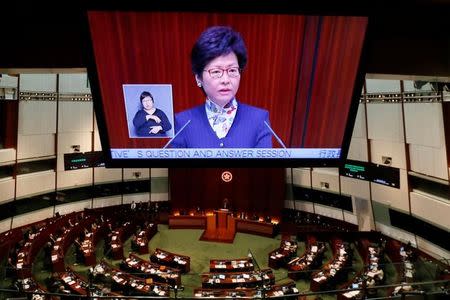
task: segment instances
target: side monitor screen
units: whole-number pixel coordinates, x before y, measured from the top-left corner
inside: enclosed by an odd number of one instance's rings
[[[267,166],[274,162],[278,166],[337,165],[347,152],[363,78],[360,64],[368,21],[368,17],[354,16],[332,16],[248,13],[128,11],[111,11],[91,10],[86,13],[91,41],[92,63],[88,68],[102,145],[109,166],[181,166],[262,165]]]

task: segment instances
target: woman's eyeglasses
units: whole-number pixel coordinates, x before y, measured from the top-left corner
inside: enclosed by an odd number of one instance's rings
[[[208,72],[211,77],[215,79],[221,78],[226,70],[228,76],[234,78],[239,77],[241,72],[240,68],[236,67],[231,67],[226,69],[218,68],[214,68],[206,70],[203,70],[207,72]]]

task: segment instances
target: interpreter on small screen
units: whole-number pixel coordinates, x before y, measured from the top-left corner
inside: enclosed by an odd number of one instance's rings
[[[197,86],[201,88],[206,97],[205,103],[179,113],[175,117],[175,131],[179,134],[174,137],[171,147],[178,148],[272,148],[272,134],[270,130],[269,111],[245,104],[236,99],[243,70],[247,63],[247,52],[245,44],[240,34],[229,27],[221,26],[213,26],[205,30],[200,36],[194,45],[191,52],[191,64]]]
[[[152,94],[147,91],[143,91],[140,96],[140,100],[142,107],[141,109],[137,111],[133,119],[133,124],[138,135],[143,137],[160,136],[165,136],[167,131],[169,131],[172,127],[168,118],[164,112],[160,109],[156,108],[154,99]]]

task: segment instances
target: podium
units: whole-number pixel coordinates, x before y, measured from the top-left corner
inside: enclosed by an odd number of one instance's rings
[[[234,241],[235,232],[236,230],[235,221],[232,215],[232,212],[227,209],[220,209],[215,211],[212,215],[207,216],[206,229],[200,238],[200,240],[221,242],[230,243]]]
[[[216,227],[219,229],[227,229],[228,227],[229,220],[228,219],[229,215],[231,218],[230,217],[231,223],[233,220],[231,212],[226,209],[215,210],[216,220]]]

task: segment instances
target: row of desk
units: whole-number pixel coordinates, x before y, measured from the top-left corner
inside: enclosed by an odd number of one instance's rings
[[[174,253],[158,248],[157,247],[150,257],[151,262],[177,269],[178,269],[183,273],[188,273],[190,270],[190,257]]]
[[[337,282],[343,278],[346,273],[347,267],[351,263],[351,259],[349,259],[349,253],[351,250],[348,244],[339,242],[334,245],[335,250],[333,260],[324,267],[319,272],[313,273],[311,282],[310,286],[310,290],[316,292],[316,291],[325,290],[334,286]]]
[[[157,225],[153,223],[150,223],[149,225],[138,233],[136,237],[136,245],[138,249],[139,254],[147,254],[149,253],[148,244],[149,242],[158,231],[157,230]]]
[[[117,229],[112,231],[111,234],[110,243],[111,251],[111,255],[114,260],[117,260],[124,259],[123,246],[123,241],[125,241],[132,233],[136,228],[136,224],[134,222],[126,221]]]
[[[90,225],[95,218],[92,216],[88,216],[80,222],[76,222],[73,227],[69,225],[61,235],[57,237],[56,241],[53,246],[51,257],[54,272],[64,272],[65,268],[64,261],[65,254],[69,247],[80,234],[84,231],[85,227],[90,227]]]
[[[178,285],[179,287],[181,284],[181,270],[162,265],[157,264],[143,259],[136,255],[131,253],[121,264],[121,269],[130,273],[136,274],[137,277],[146,278],[152,278],[156,282],[167,283],[172,286]]]
[[[38,251],[43,245],[45,241],[45,232],[47,231],[47,227],[45,226],[40,228],[38,232],[30,235],[21,248],[18,252],[17,255],[16,267],[18,278],[27,278],[31,277],[31,273],[32,263]]]
[[[308,245],[308,247],[305,252],[301,257],[296,257],[291,260],[287,263],[288,277],[294,280],[298,280],[302,278],[307,278],[311,273],[311,271],[321,266],[324,255],[326,248],[324,243],[313,243]]]
[[[254,266],[253,262],[251,258],[243,258],[239,259],[216,259],[210,260],[210,271],[211,273],[218,272],[247,272],[252,271],[254,270]]]
[[[212,289],[200,288],[194,289],[194,297],[211,298],[239,298],[243,297],[254,298],[277,297],[297,295],[300,294],[294,282],[291,281],[285,284],[279,285],[272,285],[269,289],[265,290],[253,288],[233,289]]]
[[[170,285],[163,283],[155,282],[150,278],[145,279],[137,277],[122,271],[122,270],[112,267],[104,261],[100,264],[95,267],[96,276],[102,275],[112,278],[112,291],[121,291],[125,295],[159,296],[166,297],[170,297]]]
[[[284,240],[283,239],[280,243],[280,247],[274,250],[269,253],[269,267],[276,269],[283,267],[286,267],[288,262],[294,257],[295,257],[297,253],[298,245],[296,241]]]
[[[275,277],[273,273],[272,269],[264,269],[259,271],[239,272],[209,273],[203,273],[201,276],[202,288],[225,289],[231,289],[240,287],[243,288],[253,288],[258,286],[269,285],[273,285],[275,282]]]
[[[194,297],[225,298],[234,298],[247,297],[251,298],[258,297],[262,298],[269,297],[280,297],[288,295],[298,295],[299,292],[296,287],[295,282],[290,281],[282,285],[275,285],[275,278],[272,269],[255,270],[252,258],[240,258],[236,259],[214,259],[210,260],[210,272],[201,274],[202,287],[194,290]],[[286,247],[290,246],[287,243]]]
[[[405,250],[405,247],[401,247],[400,250],[400,256],[402,257],[401,272],[402,282],[411,283],[409,282],[414,282],[415,273],[414,258],[414,254],[410,251]]]
[[[23,291],[31,294],[33,300],[42,300],[46,299],[45,295],[43,295],[45,292],[44,288],[43,288],[36,282],[34,278],[31,277],[29,278],[18,279],[18,284],[20,284]]]
[[[16,266],[16,270],[18,278],[29,278],[32,276],[31,272],[32,268],[32,264],[37,254],[44,246],[49,240],[49,236],[54,233],[65,224],[67,223],[69,219],[76,214],[71,213],[63,217],[49,219],[45,222],[41,222],[38,229],[36,225],[36,232],[29,234],[22,247],[18,250],[17,257]]]
[[[362,240],[360,252],[365,254],[364,261],[366,267],[348,284],[344,288],[350,289],[349,291],[340,293],[336,296],[338,300],[358,299],[363,299],[367,297],[376,297],[377,290],[373,288],[382,282],[384,274],[379,264],[383,259],[384,251],[380,247],[371,245],[367,240]]]

